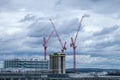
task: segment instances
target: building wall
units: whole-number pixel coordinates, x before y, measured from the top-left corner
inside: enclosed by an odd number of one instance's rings
[[[61,74],[65,74],[66,70],[65,72],[65,54],[55,53],[54,54],[50,54],[50,69],[52,73]]]
[[[4,63],[4,68],[28,68],[39,69],[43,69],[41,70],[45,69],[49,69],[49,64],[47,60],[38,61],[32,60],[24,60],[14,59],[12,60],[5,60]]]

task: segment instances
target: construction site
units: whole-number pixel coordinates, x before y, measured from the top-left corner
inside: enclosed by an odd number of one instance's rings
[[[67,45],[66,47],[67,42],[62,40],[60,37],[59,33],[58,33],[54,23],[52,20],[53,19],[50,19],[50,23],[51,23],[53,29],[47,38],[45,37],[43,37],[43,42],[44,56],[43,60],[31,60],[13,59],[9,60],[9,59],[4,61],[4,66],[1,70],[0,68],[0,80],[120,80],[120,77],[118,76],[106,76],[106,74],[101,76],[97,75],[88,75],[80,76],[83,74],[79,73],[79,74],[77,73],[76,64],[76,49],[78,45],[77,44],[77,40],[79,33],[79,32],[81,28],[82,22],[84,18],[88,17],[89,16],[85,15],[81,17],[75,36],[71,37],[71,42],[70,47],[72,47],[73,51],[73,62],[70,63],[73,64],[73,73],[66,73],[66,56],[65,50],[67,50]],[[56,35],[61,46],[61,52],[55,52],[50,54],[47,50],[48,45],[49,41],[53,34],[57,34]],[[49,58],[48,60],[46,56],[49,54]]]

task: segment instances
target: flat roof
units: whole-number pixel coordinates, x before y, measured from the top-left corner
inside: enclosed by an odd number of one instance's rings
[[[33,59],[7,59],[4,61],[48,61],[50,60],[45,60]]]
[[[65,56],[65,54],[61,53],[52,53],[54,54],[50,54],[50,56]]]

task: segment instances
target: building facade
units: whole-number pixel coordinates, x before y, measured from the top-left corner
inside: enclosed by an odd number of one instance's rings
[[[5,60],[4,63],[4,68],[17,68],[30,69],[35,69],[44,70],[48,70],[49,68],[49,61],[47,60],[40,60],[42,61],[38,60],[25,60],[17,59],[13,59],[11,60]]]
[[[50,54],[50,70],[52,73],[59,74],[65,74],[66,71],[65,66],[65,54],[55,53],[54,54]]]

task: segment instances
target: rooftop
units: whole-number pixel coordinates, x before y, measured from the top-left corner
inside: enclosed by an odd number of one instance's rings
[[[56,53],[52,54],[49,55],[53,56],[65,56],[65,54],[61,53]]]
[[[4,61],[47,61],[49,60],[45,60],[33,59],[21,59],[15,58],[17,59],[8,59]]]

